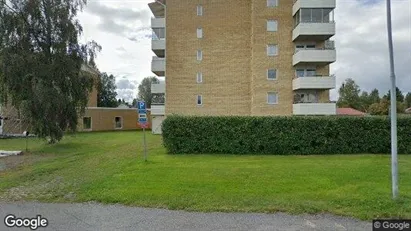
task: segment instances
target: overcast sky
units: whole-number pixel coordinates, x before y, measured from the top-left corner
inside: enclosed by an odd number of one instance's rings
[[[130,101],[136,97],[138,84],[144,77],[153,76],[151,70],[151,58],[154,54],[151,50],[151,40],[150,19],[152,15],[147,4],[154,0],[89,0],[86,8],[79,16],[84,30],[83,41],[95,39],[103,48],[96,61],[99,70],[116,76],[119,97]],[[335,18],[337,30],[336,35],[331,39],[336,41],[337,55],[337,62],[331,65],[331,73],[337,76],[337,89],[331,92],[331,99],[336,100],[338,96],[337,90],[346,78],[353,78],[362,89],[369,91],[375,88],[379,89],[381,95],[386,93],[390,87],[386,17],[386,0],[337,0],[337,7],[335,11]],[[403,92],[411,92],[411,0],[392,0],[392,16],[397,84]]]

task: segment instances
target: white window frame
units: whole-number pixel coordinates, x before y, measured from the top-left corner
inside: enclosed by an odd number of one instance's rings
[[[267,0],[267,7],[277,7],[278,5],[278,0]],[[272,3],[274,4],[271,4]]]
[[[83,124],[83,130],[87,131],[91,131],[92,129],[92,117],[90,116],[84,116],[82,120]],[[84,119],[86,118],[90,118],[90,128],[85,128],[85,127],[84,124],[85,126]]]
[[[277,80],[278,78],[278,70],[273,68],[269,68],[268,70],[267,68],[267,80],[273,81],[271,80]],[[270,70],[274,70],[275,72],[275,78],[269,78],[269,72]]]
[[[278,54],[278,45],[276,44],[268,44],[267,47],[267,56],[271,57],[279,55]],[[270,47],[274,47],[276,48],[276,52],[273,54],[268,53],[270,52]]]
[[[197,83],[202,83],[203,81],[203,76],[202,72],[197,72],[197,77],[196,75],[197,78],[196,79]]]
[[[200,26],[198,29],[197,27],[197,37],[198,39],[202,39],[203,37],[203,30]]]
[[[197,61],[202,61],[203,57],[202,50],[197,50]]]
[[[203,104],[203,99],[202,95],[197,95],[196,100],[197,107],[198,106],[202,106]],[[201,103],[200,104],[197,102],[201,101]]]
[[[121,116],[115,116],[114,119],[114,128],[117,129],[123,129],[123,117]],[[116,118],[120,118],[120,121],[121,127],[116,127],[117,123],[116,125]]]
[[[203,16],[203,6],[201,5],[197,5],[197,16]]]
[[[277,92],[267,92],[267,104],[272,105],[277,105],[279,100],[279,97]],[[276,96],[276,102],[272,103],[269,102],[269,98],[270,94],[275,94]]]
[[[276,20],[267,20],[267,32],[277,32],[278,30],[278,21]],[[272,25],[269,23],[273,23]]]

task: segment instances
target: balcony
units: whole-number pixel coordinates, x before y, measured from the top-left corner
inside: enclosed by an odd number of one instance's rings
[[[166,41],[163,39],[153,39],[152,42],[152,51],[159,57],[165,57]]]
[[[296,0],[295,2],[294,0],[293,11],[293,16],[302,8],[327,8],[332,9],[336,8],[336,0]]]
[[[165,93],[165,83],[160,83],[158,84],[151,84],[151,93],[154,94],[160,94]]]
[[[336,50],[333,48],[314,48],[312,49],[309,48],[305,49],[298,49],[293,56],[293,65],[308,64],[319,65],[328,65],[336,61]]]
[[[151,28],[165,28],[165,18],[151,18]]]
[[[152,59],[151,68],[152,72],[158,76],[165,76],[165,69],[166,63],[165,58],[160,58],[155,56],[154,55]]]
[[[166,0],[157,0],[155,1],[148,4],[148,5],[155,17],[164,17],[165,15],[165,7],[161,4],[167,5],[166,4]],[[159,3],[160,1],[162,4]]]
[[[336,104],[334,103],[296,103],[294,104],[293,105],[293,114],[296,115],[336,115]]]
[[[151,107],[150,111],[152,116],[155,115],[165,115],[165,105],[163,104],[152,104]]]
[[[299,40],[297,41],[308,41],[306,40],[314,41],[321,40],[326,40],[330,38],[335,35],[336,27],[334,22],[326,22],[322,23],[310,22],[302,22],[297,25],[293,31],[292,40],[293,38],[293,41]]]
[[[335,76],[305,76],[303,77],[299,77],[294,79],[293,82],[293,90],[318,89],[323,89],[325,90],[334,89],[336,85],[336,80]]]

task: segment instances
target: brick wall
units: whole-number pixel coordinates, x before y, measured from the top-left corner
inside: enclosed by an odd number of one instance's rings
[[[248,115],[250,111],[250,91],[251,71],[250,67],[251,7],[250,0],[203,1],[199,0],[167,0],[167,31],[166,90],[167,94],[166,105],[166,114],[176,113],[181,114],[212,115]],[[203,84],[196,84],[196,75],[200,70],[203,74]],[[201,3],[204,9],[203,16],[197,16],[196,6]],[[198,39],[196,35],[196,28],[200,26],[203,30],[203,39]],[[197,61],[196,56],[198,48],[203,51],[203,61]],[[198,107],[196,99],[197,94],[203,95],[203,105]]]
[[[292,88],[292,81],[295,76],[295,68],[292,64],[292,59],[295,49],[295,45],[292,41],[292,31],[294,27],[292,12],[293,0],[279,0],[279,7],[268,8],[266,0],[227,0],[223,1],[187,0],[168,0],[166,25],[167,29],[166,45],[167,49],[166,66],[166,114],[205,115],[291,115],[294,95]],[[267,105],[267,92],[277,92],[279,99],[278,105]],[[267,44],[278,44],[278,56],[272,57],[267,57]],[[278,32],[267,32],[267,23],[269,19],[278,21]],[[277,69],[277,80],[267,80],[267,72],[269,68]],[[319,91],[320,102],[327,102],[329,98],[329,91]],[[317,67],[318,74],[329,75],[329,66]],[[203,74],[203,84],[196,83],[196,75],[200,70]],[[199,48],[203,51],[203,61],[196,61],[196,53]],[[203,95],[203,106],[196,106],[196,95]],[[195,32],[198,27],[203,28],[203,39],[198,39]],[[203,16],[197,16],[196,8],[200,3],[203,7]],[[325,42],[318,42],[316,47],[323,47]]]
[[[84,117],[91,117],[92,125],[91,131],[99,131],[120,130],[131,130],[142,129],[138,124],[138,114],[136,109],[128,109],[106,108],[87,108],[85,112],[84,116],[79,119],[78,124],[78,131],[90,131],[83,129],[83,118]],[[115,128],[115,117],[121,117],[123,124],[122,128]],[[151,123],[151,117],[148,111],[147,116],[150,125]]]

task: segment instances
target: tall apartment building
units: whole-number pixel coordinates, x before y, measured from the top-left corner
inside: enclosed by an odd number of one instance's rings
[[[328,40],[335,35],[334,10],[337,0],[157,0],[148,5],[155,16],[151,20],[153,32],[152,49],[156,56],[152,57],[152,71],[157,75],[165,78],[165,83],[152,85],[153,93],[166,93],[165,105],[154,105],[152,109],[153,127],[160,124],[165,115],[173,114],[192,115],[249,115],[262,116],[285,115],[336,115],[336,104],[329,101],[329,90],[336,87],[335,77],[330,75],[329,65],[336,61],[336,52],[333,41]]]

